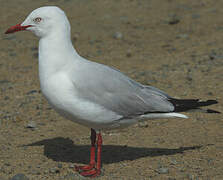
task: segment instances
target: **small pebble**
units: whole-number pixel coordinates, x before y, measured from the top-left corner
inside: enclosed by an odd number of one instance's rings
[[[5,166],[11,166],[11,164],[9,163],[4,163]]]
[[[31,51],[38,51],[38,47],[33,47],[32,46]]]
[[[13,57],[17,55],[15,52],[11,52],[10,54],[9,52],[9,56]]]
[[[128,23],[128,17],[126,16],[121,16],[119,19],[124,23]]]
[[[62,168],[62,164],[60,163],[56,166],[58,166],[58,168]]]
[[[191,174],[187,174],[187,178],[190,180],[199,180],[199,178],[198,177]]]
[[[3,38],[6,40],[11,40],[16,39],[16,36],[14,35],[12,36],[7,36]]]
[[[128,50],[126,54],[126,57],[131,57],[132,55],[131,50]]]
[[[40,175],[41,174],[40,171],[32,170],[31,174],[36,175]]]
[[[180,17],[175,14],[171,15],[168,21],[169,26],[170,25],[174,25],[179,23],[180,21]]]
[[[206,93],[211,96],[214,94],[211,92]]]
[[[79,34],[75,33],[77,34],[74,34],[73,38],[72,36],[72,42],[76,42],[78,40],[79,36]]]
[[[33,57],[36,58],[38,58],[39,54],[38,56],[38,52],[34,53],[33,52]]]
[[[9,100],[10,99],[9,96],[5,96],[4,99],[5,100]]]
[[[19,173],[20,174],[17,174],[10,179],[11,180],[29,180],[29,178],[23,174]]]
[[[70,168],[74,168],[76,166],[74,164],[70,164],[69,167]]]
[[[148,127],[148,123],[145,121],[141,122],[139,122],[138,125],[138,127],[143,128],[147,128]]]
[[[197,19],[201,17],[200,14],[192,14],[192,16],[190,16],[194,19]]]
[[[56,168],[50,168],[49,171],[51,173],[59,173],[60,171]]]
[[[29,128],[36,128],[36,123],[34,121],[30,121],[27,125],[26,127]]]
[[[174,165],[178,164],[178,163],[175,159],[171,159],[171,164]]]
[[[0,84],[6,84],[11,82],[7,80],[0,80]]]
[[[104,20],[111,19],[113,17],[109,14],[105,14],[103,17]]]
[[[187,75],[186,79],[191,82],[193,80],[191,75]]]
[[[189,37],[189,35],[187,34],[179,34],[175,37],[178,39],[188,39]]]
[[[82,179],[82,177],[81,177],[76,173],[77,174],[71,173],[68,174],[63,177],[63,179],[72,180]]]
[[[120,32],[116,32],[113,34],[113,38],[116,39],[122,39],[123,37],[122,33]]]
[[[169,173],[169,169],[167,168],[162,167],[158,169],[158,173],[161,174],[168,174]]]
[[[26,94],[28,95],[38,93],[38,91],[36,90],[30,90],[32,91],[28,91]]]

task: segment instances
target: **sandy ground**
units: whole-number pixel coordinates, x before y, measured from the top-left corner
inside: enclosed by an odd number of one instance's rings
[[[45,5],[58,5],[66,12],[72,27],[72,36],[75,47],[81,55],[94,61],[106,64],[117,68],[139,82],[152,85],[161,89],[175,97],[186,98],[217,99],[220,103],[211,107],[216,110],[223,111],[223,102],[223,24],[222,15],[223,1],[211,0],[196,1],[192,0],[109,0],[43,0],[39,1],[17,0],[0,0],[0,15],[0,39],[0,170],[0,180],[9,179],[19,173],[23,174],[31,180],[44,180],[81,179],[73,169],[74,164],[85,164],[89,162],[90,130],[62,118],[51,108],[40,92],[38,76],[38,39],[28,31],[5,36],[4,31],[10,26],[22,22],[27,15],[35,8]],[[173,119],[153,120],[121,130],[103,133],[103,174],[98,179],[179,180],[183,179],[194,180],[223,180],[223,119],[222,114],[208,114],[196,112],[194,113],[185,113],[191,118],[187,119]],[[30,125],[35,128],[26,128]]]

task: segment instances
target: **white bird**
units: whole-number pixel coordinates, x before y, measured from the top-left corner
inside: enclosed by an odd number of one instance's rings
[[[100,132],[102,130],[126,127],[142,120],[158,118],[171,118],[173,117],[186,118],[188,117],[177,112],[187,111],[191,109],[197,109],[202,106],[205,106],[217,103],[214,99],[202,102],[197,99],[182,100],[173,98],[168,95],[164,92],[151,86],[143,85],[133,80],[117,70],[108,66],[90,61],[80,56],[74,48],[71,41],[70,28],[70,24],[64,12],[59,8],[55,6],[47,6],[38,8],[31,12],[27,18],[20,24],[13,26],[6,31],[6,34],[24,30],[30,31],[40,38],[39,45],[39,74],[41,91],[51,105],[59,114],[72,121],[91,128],[91,153],[90,164],[86,166],[76,166],[76,169],[81,175],[93,177],[100,175],[101,161],[101,154],[102,138]],[[97,161],[95,158],[96,144],[97,146]],[[206,112],[218,112],[213,110],[206,110]]]

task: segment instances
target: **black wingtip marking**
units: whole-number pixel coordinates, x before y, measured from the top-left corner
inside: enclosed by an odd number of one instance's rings
[[[199,109],[201,107],[207,106],[215,104],[219,103],[218,102],[217,100],[213,100],[201,101],[198,99],[178,99],[172,98],[168,100],[173,104],[175,109],[174,108],[174,112],[181,112],[188,111],[194,109]],[[209,109],[205,112],[210,113],[220,113],[220,112],[213,110]]]
[[[216,113],[221,114],[221,112],[215,110],[209,109],[207,109],[207,113]]]

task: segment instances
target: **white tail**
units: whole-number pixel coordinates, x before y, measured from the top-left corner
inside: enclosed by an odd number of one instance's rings
[[[174,113],[175,112],[171,113],[152,113],[148,114],[150,113],[140,116],[141,117],[147,119],[145,118],[152,119],[167,118],[172,118],[176,117],[183,118],[188,118],[187,116],[179,113]]]

